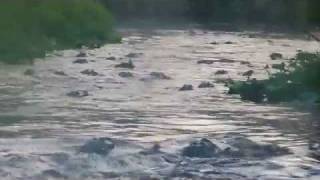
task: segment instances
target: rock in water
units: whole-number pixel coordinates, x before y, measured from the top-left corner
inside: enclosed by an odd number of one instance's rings
[[[67,93],[67,96],[74,97],[79,97],[77,98],[81,97],[85,97],[90,95],[89,94],[88,91],[80,90],[76,91],[74,91]]]
[[[59,172],[53,169],[48,169],[50,170],[46,170],[41,173],[45,176],[49,176],[55,178],[61,179],[65,179],[68,178]]]
[[[235,156],[246,157],[265,158],[275,156],[279,156],[288,154],[292,153],[286,148],[280,147],[274,144],[259,144],[248,139],[243,137],[234,137],[234,138],[227,140],[227,144],[231,146],[235,149],[237,149],[237,151],[228,151],[227,155]]]
[[[90,76],[96,76],[99,74],[93,70],[87,69],[83,71],[81,71],[81,74],[84,74]]]
[[[216,61],[212,60],[201,60],[196,63],[201,64],[209,64],[207,65],[212,64]]]
[[[111,60],[112,61],[116,60],[116,57],[112,56],[111,57],[107,57],[106,60]]]
[[[152,78],[157,79],[165,80],[169,80],[172,78],[168,76],[161,72],[153,72],[150,74]]]
[[[85,59],[78,59],[72,62],[75,64],[85,64],[89,62]]]
[[[193,90],[193,86],[192,85],[184,84],[186,85],[182,85],[184,86],[180,88],[179,91],[189,91]]]
[[[283,55],[280,53],[272,53],[270,56],[271,59],[274,60],[278,60],[283,58]]]
[[[130,59],[128,63],[121,63],[115,66],[117,68],[123,68],[134,69],[135,67],[133,64],[133,63]]]
[[[80,53],[75,56],[77,57],[86,57],[88,55],[84,52],[78,52]]]
[[[60,76],[66,76],[66,73],[62,71],[54,71],[54,74]]]
[[[234,44],[234,42],[228,41],[227,41],[223,44]]]
[[[136,58],[144,54],[142,53],[130,53],[126,55],[126,57],[131,58]]]
[[[229,73],[225,70],[219,70],[214,74],[217,75],[223,75]]]
[[[33,76],[35,73],[36,72],[32,69],[27,69],[24,73],[24,75],[29,76]]]
[[[183,156],[192,157],[205,158],[209,158],[214,156],[219,153],[220,149],[217,145],[214,144],[209,140],[205,138],[204,138],[199,141],[192,142],[189,146],[185,147],[182,152]]]
[[[208,82],[203,82],[197,87],[200,88],[213,88],[214,86],[212,83]]]
[[[80,147],[79,152],[83,153],[94,154],[102,155],[106,156],[107,155],[113,150],[115,146],[111,139],[109,138],[95,138],[91,140],[90,140],[82,146]]]
[[[120,72],[118,75],[123,78],[129,78],[133,77],[133,74],[129,72]]]

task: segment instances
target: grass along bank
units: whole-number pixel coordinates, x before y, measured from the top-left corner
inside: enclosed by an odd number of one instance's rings
[[[297,100],[306,101],[315,103],[319,103],[320,93],[320,53],[299,52],[294,59],[293,57],[288,63],[277,64],[272,66],[280,71],[279,72],[271,75],[268,79],[262,80],[249,79],[246,81],[240,81],[231,83],[229,91],[229,94],[239,94],[243,100],[247,100],[252,101],[257,103],[266,102],[272,103],[287,102]]]
[[[100,45],[107,42],[115,42],[121,39],[114,33],[112,28],[113,22],[111,14],[98,2],[90,0],[28,0],[2,0],[0,8],[0,62],[10,63],[11,64],[32,62],[34,58],[44,57],[49,52],[53,50],[57,50],[73,48],[84,46],[92,47]]]

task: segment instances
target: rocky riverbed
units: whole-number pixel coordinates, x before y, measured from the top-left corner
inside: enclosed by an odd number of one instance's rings
[[[124,38],[122,44],[112,44],[93,50],[71,50],[53,53],[43,60],[37,60],[33,66],[21,65],[17,66],[1,65],[0,70],[0,177],[5,180],[80,179],[253,179],[320,179],[319,117],[307,110],[302,110],[291,104],[257,104],[243,101],[237,96],[228,95],[225,83],[231,80],[246,80],[248,75],[253,78],[262,79],[267,77],[266,65],[280,64],[286,61],[302,50],[314,52],[320,49],[319,43],[301,35],[271,34],[260,32],[222,32],[197,29],[188,30],[140,29],[119,29]],[[271,58],[270,54],[280,53],[281,57]]]

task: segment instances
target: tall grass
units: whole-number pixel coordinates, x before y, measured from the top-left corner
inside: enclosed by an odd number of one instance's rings
[[[33,58],[42,57],[49,51],[59,49],[72,48],[83,45],[90,46],[94,44],[99,44],[113,40],[114,35],[112,29],[112,19],[111,15],[105,8],[95,1],[91,0],[2,0],[0,7],[0,61],[8,63],[19,63],[30,62]]]

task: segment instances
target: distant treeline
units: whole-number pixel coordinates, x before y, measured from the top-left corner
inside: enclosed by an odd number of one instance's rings
[[[151,18],[165,18],[169,19],[176,18],[186,18],[206,23],[211,22],[233,22],[256,23],[291,24],[296,24],[315,23],[320,22],[320,0],[99,0],[106,4],[113,12],[115,16],[122,20],[126,20],[136,18],[142,18],[146,19]]]

